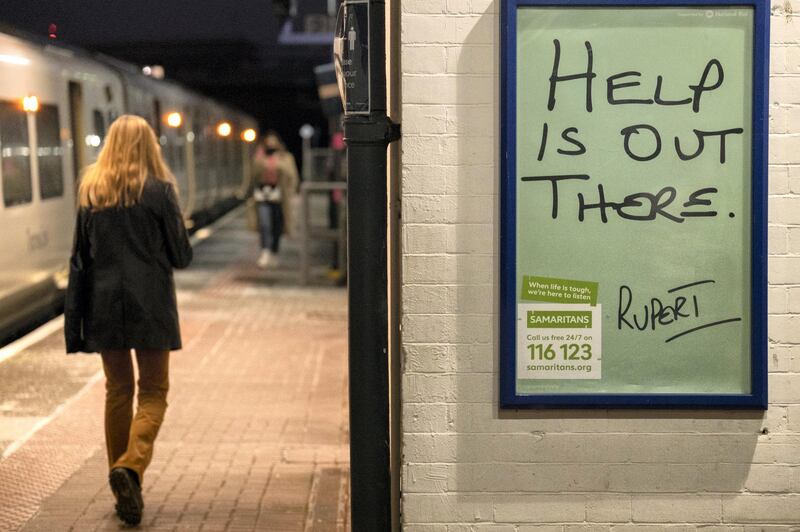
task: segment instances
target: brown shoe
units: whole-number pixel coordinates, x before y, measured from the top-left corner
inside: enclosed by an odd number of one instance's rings
[[[112,469],[109,475],[109,483],[112,491],[117,499],[116,510],[118,516],[128,525],[137,525],[141,522],[143,505],[144,506],[140,487],[136,477],[136,473],[126,468],[121,467],[117,467]]]

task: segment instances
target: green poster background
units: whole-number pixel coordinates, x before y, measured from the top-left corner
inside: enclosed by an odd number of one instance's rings
[[[748,8],[630,8],[524,7],[517,12],[516,265],[518,304],[524,275],[598,282],[602,311],[602,378],[598,380],[517,380],[517,393],[750,393],[750,265],[753,11]],[[655,194],[668,185],[677,189],[677,197],[663,209],[676,216],[687,210],[716,210],[716,217],[688,218],[678,224],[658,215],[654,221],[625,220],[608,208],[608,223],[602,223],[598,209],[586,210],[584,222],[578,220],[578,192],[588,204],[598,202],[598,185],[602,183],[607,201],[621,202],[629,194],[644,192]],[[658,74],[663,77],[662,99],[677,100],[692,97],[691,85],[696,85],[711,58],[717,58],[724,68],[724,81],[718,89],[702,94],[699,113],[692,112],[692,105],[610,105],[606,99],[607,77],[626,71],[639,71],[642,76],[620,78],[617,83],[637,81],[642,85],[617,90],[616,98],[653,98]],[[621,285],[629,286],[633,300],[626,319],[637,313],[641,324],[645,307],[653,297],[670,306],[680,294],[689,299],[682,312],[693,312],[693,295],[700,313],[642,331],[617,327]],[[647,123],[660,131],[662,154],[643,163],[629,158],[623,150],[622,128]],[[555,38],[561,43],[560,76],[587,71],[586,40],[593,48],[593,112],[585,110],[586,82],[582,79],[557,83],[555,109],[548,111],[549,79],[553,69]],[[706,138],[704,152],[694,160],[682,161],[676,155],[673,138],[678,135],[684,152],[693,153],[698,145],[693,129],[710,131],[741,127],[744,134],[726,136],[726,163],[719,163],[719,137]],[[559,207],[557,220],[551,217],[553,193],[549,182],[523,182],[522,176],[589,174],[589,181],[563,181],[558,183]],[[561,138],[561,132],[568,127],[579,128],[573,136],[586,146],[586,154],[571,156],[556,152],[576,148]],[[683,208],[691,193],[710,186],[719,191],[702,197],[713,201],[710,207]],[[631,148],[638,154],[648,154],[655,145],[649,133],[631,136]],[[668,337],[701,325],[733,318],[742,320],[711,327],[665,342]],[[668,289],[710,278],[713,282],[669,294]],[[544,122],[550,130],[542,161],[538,161]],[[517,344],[517,357],[528,357],[526,346]],[[716,80],[716,69],[711,70],[707,85]],[[640,213],[650,210],[644,207],[628,211]]]

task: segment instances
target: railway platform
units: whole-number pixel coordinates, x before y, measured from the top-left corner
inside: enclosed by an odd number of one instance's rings
[[[262,271],[256,267],[257,237],[246,229],[242,211],[233,211],[195,246],[195,259],[188,270],[176,272],[184,349],[172,354],[168,409],[143,486],[145,506],[141,529],[151,531],[343,531],[349,529],[346,290],[324,282],[301,287],[299,276],[299,243],[288,239],[279,264]],[[103,426],[104,383],[100,358],[94,355],[65,356],[61,328],[56,328],[18,354],[0,362],[0,492],[0,530],[34,532],[119,530],[124,527],[114,514],[112,496],[107,486]],[[27,427],[23,434],[2,438],[21,424]],[[324,255],[328,242],[317,251]]]

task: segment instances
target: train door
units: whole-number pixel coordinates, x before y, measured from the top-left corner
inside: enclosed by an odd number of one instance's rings
[[[195,209],[196,201],[197,180],[195,150],[195,140],[196,114],[193,108],[186,111],[185,146],[186,173],[187,183],[187,188],[182,192],[185,200],[184,218],[190,218]]]
[[[167,124],[171,127],[163,129],[164,133],[162,137],[166,142],[162,145],[169,157],[169,164],[177,182],[179,190],[181,191],[180,198],[181,209],[185,211],[188,205],[188,201],[187,190],[189,182],[187,171],[187,150],[186,133],[190,128],[187,114],[182,107],[171,105],[170,114],[179,116],[181,120],[174,119],[177,125]]]
[[[161,104],[159,99],[155,98],[153,101],[153,116],[152,123],[156,136],[160,142],[161,136]]]
[[[72,156],[74,180],[73,184],[76,190],[79,182],[79,176],[81,171],[87,163],[84,148],[85,130],[83,120],[83,103],[82,86],[79,82],[73,81],[69,81],[68,89],[70,125],[72,141]]]

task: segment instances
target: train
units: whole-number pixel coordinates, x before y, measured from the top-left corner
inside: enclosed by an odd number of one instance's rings
[[[188,227],[198,227],[231,208],[243,194],[249,176],[252,145],[257,135],[257,122],[252,116],[169,81],[148,76],[141,68],[108,57],[21,34],[7,28],[0,28],[0,217],[2,240],[0,251],[0,341],[6,341],[45,314],[59,312],[67,279],[77,203],[76,191],[81,171],[96,159],[111,121],[123,114],[135,114],[146,118],[155,130],[166,161],[177,179],[181,206]]]

